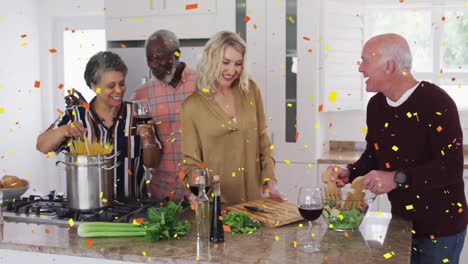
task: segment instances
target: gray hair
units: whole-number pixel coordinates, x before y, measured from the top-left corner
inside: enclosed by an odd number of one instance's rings
[[[408,43],[405,38],[397,34],[391,33],[387,33],[389,34],[384,34],[373,37],[373,39],[380,41],[381,45],[381,51],[384,58],[394,60],[396,68],[399,72],[406,71],[410,72],[412,67],[412,56],[410,48]]]
[[[85,69],[84,76],[86,83],[90,89],[92,83],[96,84],[100,82],[101,76],[103,72],[112,71],[122,72],[126,76],[128,69],[126,65],[119,55],[109,51],[101,51],[91,57],[87,64]]]
[[[166,30],[158,30],[150,35],[147,40],[145,44],[145,48],[147,47],[150,42],[156,39],[162,39],[163,41],[167,43],[167,45],[166,45],[170,50],[174,51],[181,48],[180,47],[179,41],[177,37],[172,31]]]
[[[220,69],[224,58],[224,52],[227,47],[232,47],[243,55],[242,70],[238,80],[233,83],[233,87],[237,85],[242,89],[248,91],[249,85],[247,63],[247,50],[245,41],[235,33],[227,31],[222,31],[215,34],[205,45],[202,57],[198,64],[198,68],[199,78],[197,84],[198,89],[208,88],[213,93],[216,89],[216,81],[220,73]]]

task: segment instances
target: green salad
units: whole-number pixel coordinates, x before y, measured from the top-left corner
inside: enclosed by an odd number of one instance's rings
[[[341,208],[341,203],[333,200],[325,200],[324,205],[323,216],[328,224],[329,229],[344,230],[354,230],[358,229],[360,224],[365,216],[368,209],[367,203],[364,200],[358,208],[346,209]]]

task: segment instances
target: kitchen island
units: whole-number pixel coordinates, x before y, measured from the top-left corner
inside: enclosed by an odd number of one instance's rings
[[[237,234],[225,233],[225,244],[214,245],[204,241],[197,243],[195,236],[195,227],[192,223],[192,229],[187,236],[177,240],[150,242],[139,237],[133,238],[78,238],[76,226],[72,227],[48,224],[40,224],[17,222],[6,219],[3,229],[3,238],[0,242],[0,263],[5,251],[41,253],[91,258],[98,263],[97,259],[147,263],[188,263],[197,261],[219,263],[370,263],[374,264],[383,263],[409,263],[411,246],[411,223],[387,213],[380,213],[370,212],[364,220],[360,231],[349,232],[347,237],[341,232],[327,230],[323,236],[317,235],[320,241],[321,251],[314,253],[303,252],[294,247],[294,241],[300,243],[300,238],[308,234],[306,221],[272,229],[262,228],[252,234]],[[192,218],[192,212],[187,212],[188,218]],[[302,229],[298,224],[303,224]]]

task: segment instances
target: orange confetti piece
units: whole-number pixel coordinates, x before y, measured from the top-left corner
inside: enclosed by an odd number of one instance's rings
[[[63,115],[64,113],[61,109],[57,109],[57,112],[60,114],[58,115]]]
[[[255,23],[253,26],[254,29],[257,29],[257,25]]]
[[[126,44],[122,43],[120,43],[120,47],[122,48],[126,48],[127,47]]]
[[[137,224],[139,224],[143,223],[143,219],[141,218],[136,218],[135,220]]]
[[[214,249],[217,249],[219,246],[216,242],[213,246]]]
[[[132,175],[132,171],[129,169],[127,169],[128,176],[129,174],[131,176]]]
[[[453,77],[452,76],[451,81],[455,81],[456,79],[457,78]]]
[[[323,256],[323,261],[328,262],[329,258],[328,256]]]
[[[191,210],[195,211],[195,209],[196,209],[194,204],[191,204],[191,206],[190,204]]]
[[[374,148],[375,150],[379,150],[379,148],[378,143],[374,143]]]
[[[390,163],[386,162],[388,163],[385,163],[386,168],[389,169],[390,167]]]
[[[322,112],[323,110],[323,104],[320,104],[318,107],[318,112]]]
[[[441,126],[439,126],[436,128],[437,132],[439,132],[440,133],[443,129]]]
[[[244,22],[247,23],[252,19],[248,16],[245,16],[244,18]]]
[[[72,29],[71,32],[74,33],[77,31],[74,29]]]
[[[48,50],[50,51],[48,52],[52,53],[56,53],[57,51],[57,50],[53,48]]]
[[[264,193],[269,193],[270,191],[270,189],[269,188],[265,188]]]
[[[22,33],[21,38],[26,38],[27,36],[27,34],[23,34]]]
[[[434,235],[430,235],[430,239],[433,240],[435,239],[435,236]]]
[[[199,168],[201,169],[206,168],[206,164],[207,163],[203,162],[199,164],[198,167]]]
[[[185,6],[185,10],[189,10],[196,9],[198,8],[198,4],[194,3],[196,4],[189,4]]]
[[[59,89],[62,89],[64,86],[61,82],[58,86]]]
[[[343,234],[344,237],[347,238],[349,237],[349,233],[345,231]]]
[[[303,39],[306,41],[310,41],[311,39],[309,37],[303,36]]]
[[[34,86],[35,88],[39,88],[40,86],[40,81],[35,81]]]
[[[93,241],[92,240],[87,240],[86,245],[89,249],[92,245],[93,243]]]
[[[85,109],[89,109],[90,107],[88,103],[84,102],[82,103],[84,104],[82,104]]]
[[[440,19],[443,21],[447,20],[446,19],[446,17],[444,16]]]
[[[300,133],[296,132],[295,139],[297,142],[299,135],[299,134]]]
[[[185,175],[185,174],[182,169],[180,172],[179,170],[179,179],[184,179]]]
[[[48,234],[50,234],[50,230],[49,229],[45,229],[45,233]]]
[[[312,49],[308,48],[310,49],[306,50],[310,53],[312,53]]]
[[[231,232],[231,227],[227,225],[223,225],[223,228],[224,232]]]
[[[221,215],[217,218],[222,221],[223,220],[223,216]]]

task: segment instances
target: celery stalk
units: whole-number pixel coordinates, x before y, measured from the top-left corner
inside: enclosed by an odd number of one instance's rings
[[[145,236],[146,232],[145,227],[129,223],[117,223],[109,222],[111,223],[95,222],[88,222],[86,223],[81,223],[78,227],[78,236],[83,237],[117,237],[122,236],[120,237],[126,236],[124,237],[133,236]]]

